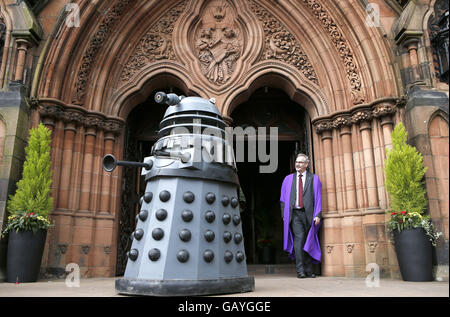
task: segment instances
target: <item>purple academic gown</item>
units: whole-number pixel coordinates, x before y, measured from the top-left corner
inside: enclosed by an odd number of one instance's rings
[[[310,255],[315,263],[321,262],[321,251],[318,237],[318,233],[321,223],[317,227],[314,223],[314,218],[321,212],[321,183],[319,178],[317,175],[313,175],[314,204],[314,208],[312,224],[306,239],[304,247],[304,251]],[[294,259],[293,234],[290,227],[289,220],[290,197],[292,184],[294,173],[286,176],[282,184],[280,201],[284,203],[284,243],[283,245],[284,251],[288,252],[291,259]]]

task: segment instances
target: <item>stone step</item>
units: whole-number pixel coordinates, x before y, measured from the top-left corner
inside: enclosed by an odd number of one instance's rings
[[[296,269],[294,264],[249,264],[251,265],[247,265],[247,270],[249,275],[256,274],[279,274],[286,273],[290,274],[291,273],[295,274],[296,273]]]

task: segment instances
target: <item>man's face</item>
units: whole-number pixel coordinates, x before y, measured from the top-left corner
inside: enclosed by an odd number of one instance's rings
[[[308,165],[307,158],[303,156],[296,157],[295,168],[297,172],[302,173],[307,170]]]

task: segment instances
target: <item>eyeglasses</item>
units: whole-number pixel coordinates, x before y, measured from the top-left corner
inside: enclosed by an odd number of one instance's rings
[[[296,161],[295,163],[303,164],[307,164],[309,162],[307,161]]]

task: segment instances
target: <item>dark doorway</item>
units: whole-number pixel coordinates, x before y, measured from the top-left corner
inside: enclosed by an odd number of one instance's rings
[[[123,160],[142,162],[144,158],[150,155],[152,146],[157,139],[157,135],[159,128],[159,124],[162,119],[167,108],[167,105],[158,104],[153,100],[156,91],[153,91],[145,102],[136,106],[130,113],[127,119],[125,139],[125,148]],[[117,257],[116,276],[120,276],[124,274],[127,262],[127,258],[126,254],[129,250],[132,242],[131,235],[136,225],[136,216],[139,211],[139,199],[145,191],[145,183],[143,178],[140,174],[140,169],[123,166],[122,191],[120,216],[119,221],[118,244]],[[184,95],[184,92],[176,88],[165,88],[157,90],[160,91],[172,92],[178,95]]]
[[[257,157],[256,162],[247,162],[248,154],[242,162],[237,161],[238,174],[241,186],[245,196],[245,209],[242,215],[243,231],[248,264],[277,264],[292,263],[283,249],[283,242],[282,221],[279,201],[281,184],[285,176],[294,171],[294,163],[296,154],[301,152],[309,155],[311,151],[310,132],[311,126],[309,116],[303,108],[293,101],[281,90],[264,87],[255,91],[251,96],[248,101],[238,106],[231,115],[234,127],[240,127],[244,129],[248,127],[266,127],[267,132],[272,127],[278,127],[278,167],[274,173],[261,173],[259,168],[262,164]],[[245,143],[246,152],[249,145],[248,139]]]

